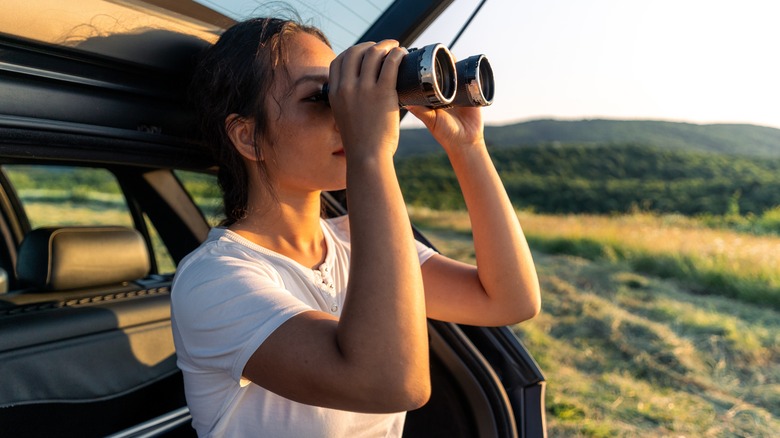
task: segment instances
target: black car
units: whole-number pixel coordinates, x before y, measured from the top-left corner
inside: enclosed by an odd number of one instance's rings
[[[193,436],[176,361],[170,325],[169,292],[176,263],[200,244],[219,213],[215,171],[193,136],[193,119],[185,99],[187,78],[195,55],[241,15],[263,11],[233,11],[213,1],[171,0],[40,0],[0,4],[0,116],[0,436]],[[508,328],[481,328],[429,321],[433,391],[429,404],[408,415],[404,436],[488,437],[544,436],[544,378],[533,359]],[[372,1],[368,2],[320,1],[315,8],[303,4],[299,13],[315,15],[315,23],[337,35],[332,37],[336,52],[357,41],[393,38],[408,46],[452,2],[429,0]],[[345,213],[340,193],[324,194],[330,216]]]

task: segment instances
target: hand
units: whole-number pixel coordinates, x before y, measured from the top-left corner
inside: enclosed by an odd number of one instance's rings
[[[395,40],[386,40],[378,43],[368,42],[355,45],[336,57],[330,66],[329,85],[329,99],[348,159],[360,156],[364,154],[385,153],[393,154],[397,148],[399,132],[399,119],[398,96],[396,90],[397,75],[401,59],[407,53]]]
[[[433,109],[421,106],[409,106],[407,109],[425,124],[434,137],[445,149],[448,153],[456,151],[461,148],[484,147],[484,127],[480,107],[457,107],[446,109]]]

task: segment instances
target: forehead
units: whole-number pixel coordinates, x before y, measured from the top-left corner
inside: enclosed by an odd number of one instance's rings
[[[288,41],[287,49],[288,53],[287,66],[293,78],[298,75],[312,73],[316,70],[320,70],[325,69],[326,74],[331,62],[336,56],[332,49],[316,36],[303,32],[299,32],[292,36]]]

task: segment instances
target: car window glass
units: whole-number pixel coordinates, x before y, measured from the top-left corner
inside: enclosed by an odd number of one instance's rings
[[[114,175],[106,169],[69,166],[23,165],[4,165],[3,170],[17,193],[32,229],[51,226],[115,225],[133,228],[134,224],[127,202]],[[163,273],[173,272],[175,268],[172,258],[151,222],[146,220],[158,267],[158,272]]]
[[[116,225],[133,227],[132,217],[124,197],[114,176],[106,169],[59,166],[25,165],[4,165],[4,170],[15,189],[33,229],[48,226],[93,225]]]
[[[218,2],[211,0],[194,0],[197,2],[226,16],[238,21],[257,16],[286,16],[291,8],[305,23],[314,25],[322,30],[328,38],[336,53],[341,52],[356,42],[392,3],[392,0],[288,0],[283,3],[279,2],[263,2],[256,0],[230,0]]]
[[[188,171],[176,170],[174,174],[178,177],[185,189],[190,195],[208,222],[210,226],[216,226],[224,219],[224,215],[222,205],[222,196],[217,181],[216,175],[198,172]]]

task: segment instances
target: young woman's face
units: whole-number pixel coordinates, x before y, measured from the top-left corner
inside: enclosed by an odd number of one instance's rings
[[[340,136],[329,106],[317,98],[328,77],[330,63],[335,57],[335,53],[323,42],[315,36],[302,32],[291,36],[287,43],[288,51],[287,68],[289,72],[289,82],[283,75],[279,74],[266,102],[268,112],[269,130],[268,140],[260,141],[269,176],[279,195],[320,190],[342,190],[346,183],[346,161]]]

